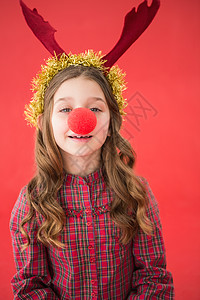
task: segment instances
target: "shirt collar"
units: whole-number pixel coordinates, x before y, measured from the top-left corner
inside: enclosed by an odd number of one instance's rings
[[[67,185],[76,184],[80,184],[85,185],[85,184],[89,185],[94,183],[95,182],[101,180],[102,182],[103,178],[103,172],[102,167],[101,167],[96,170],[83,177],[78,175],[71,174],[67,174],[66,172],[65,178],[65,182]]]

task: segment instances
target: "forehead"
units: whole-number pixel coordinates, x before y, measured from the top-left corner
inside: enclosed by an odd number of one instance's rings
[[[103,92],[100,86],[96,81],[82,77],[79,77],[75,78],[69,79],[63,82],[57,90],[54,96],[54,101],[56,101],[61,98],[77,98],[75,97],[84,98],[89,98],[93,97],[105,99],[104,93]]]

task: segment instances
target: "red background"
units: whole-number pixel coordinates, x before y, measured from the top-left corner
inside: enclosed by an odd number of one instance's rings
[[[199,180],[200,162],[199,155],[200,151],[199,134],[199,101],[200,91],[199,86],[200,20],[199,16],[200,4],[198,0],[189,1],[181,0],[163,0],[158,14],[152,24],[142,36],[117,63],[127,73],[128,89],[126,93],[128,99],[138,100],[131,98],[137,91],[149,102],[158,113],[154,116],[150,110],[146,119],[140,118],[139,130],[134,129],[130,123],[126,122],[126,128],[131,134],[130,141],[137,154],[136,171],[148,179],[159,204],[167,253],[168,269],[173,273],[177,300],[200,299],[199,227]],[[32,78],[39,70],[44,58],[49,57],[49,53],[32,34],[24,21],[18,1],[8,0],[1,3],[0,17],[1,31],[0,79],[1,85],[1,156],[1,197],[0,220],[1,231],[0,292],[0,299],[13,299],[10,282],[15,271],[10,236],[8,226],[11,211],[21,188],[29,181],[34,171],[34,129],[27,127],[23,117],[24,106],[31,98],[30,83]],[[55,1],[43,0],[26,0],[26,4],[31,8],[37,7],[39,13],[57,29],[56,38],[61,47],[75,53],[88,49],[101,50],[106,54],[118,39],[122,28],[124,15],[134,6],[138,5],[141,1],[128,0],[118,1],[100,0],[71,1],[59,0]]]

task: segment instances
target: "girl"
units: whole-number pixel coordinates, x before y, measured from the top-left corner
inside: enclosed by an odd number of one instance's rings
[[[50,51],[55,47],[58,54],[49,59],[33,82],[34,98],[26,109],[26,115],[29,122],[37,128],[35,155],[37,171],[34,177],[21,191],[12,211],[10,222],[10,228],[17,271],[11,282],[15,299],[123,299],[173,299],[174,292],[172,276],[166,269],[165,250],[157,203],[146,179],[134,174],[135,153],[129,142],[120,135],[124,113],[125,101],[122,95],[124,87],[123,75],[117,66],[111,67],[125,50],[121,46],[116,48],[103,59],[101,55],[89,51],[85,54],[75,55],[62,53],[62,49],[51,39],[53,28],[38,15],[36,10],[31,11],[21,2],[27,22],[37,36]],[[144,14],[146,20],[140,21],[134,10],[129,12],[126,25],[130,25],[134,19],[138,25],[135,35],[131,35],[132,41],[142,33],[151,21],[159,6],[159,1],[154,0],[148,9],[145,1],[138,10],[140,16]],[[125,26],[126,37],[122,39],[124,48],[130,47],[130,37],[127,38],[127,26]],[[44,25],[44,29],[37,25],[37,20]]]
[[[71,66],[61,71],[51,80],[44,97],[44,113],[39,117],[36,144],[37,175],[22,190],[12,212],[10,227],[17,271],[12,280],[13,291],[16,299],[173,299],[173,291],[172,276],[166,269],[166,263],[165,252],[157,204],[148,183],[144,178],[136,176],[132,170],[135,160],[134,152],[129,142],[122,137],[119,132],[122,122],[122,118],[119,109],[108,82],[102,72],[93,67]],[[78,108],[88,108],[96,115],[97,121],[95,129],[89,134],[92,138],[82,139],[71,137],[78,135],[69,129],[68,120],[70,113]]]

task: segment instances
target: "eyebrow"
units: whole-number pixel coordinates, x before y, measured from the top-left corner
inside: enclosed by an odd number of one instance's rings
[[[71,97],[62,97],[64,98],[60,98],[55,101],[55,105],[56,104],[63,101],[70,101],[75,100]],[[105,105],[105,102],[102,98],[98,97],[92,97],[88,98],[89,101],[93,100],[98,101],[100,101],[104,103]]]

